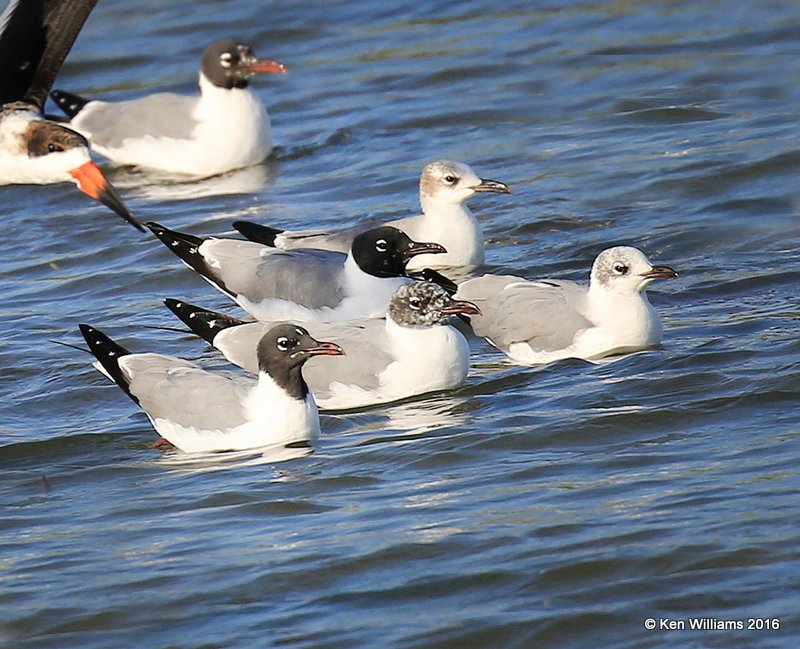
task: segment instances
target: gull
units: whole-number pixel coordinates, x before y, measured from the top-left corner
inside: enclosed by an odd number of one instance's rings
[[[73,181],[82,192],[104,204],[132,225],[143,230],[123,202],[118,193],[90,158],[88,141],[77,132],[44,117],[43,109],[48,92],[79,32],[97,0],[12,0],[0,18],[0,69],[2,76],[0,87],[0,184],[50,184]]]
[[[480,226],[465,202],[476,193],[510,193],[509,185],[498,181],[481,179],[466,163],[440,159],[425,166],[420,176],[419,195],[422,214],[386,222],[407,233],[413,239],[440,242],[448,252],[437,257],[421,256],[409,263],[409,270],[415,271],[427,267],[434,268],[479,266],[484,263],[484,240]],[[367,229],[364,225],[336,231],[311,230],[301,231],[284,231],[245,221],[238,221],[233,224],[246,238],[283,249],[306,248],[347,251],[355,235]]]
[[[313,336],[335,339],[345,346],[349,355],[323,363],[312,360],[304,367],[304,375],[319,407],[325,410],[352,409],[388,402],[431,392],[456,388],[464,383],[469,369],[469,347],[465,338],[449,321],[453,315],[475,315],[481,313],[475,305],[467,301],[454,300],[444,289],[430,282],[416,282],[398,287],[391,300],[385,319],[327,323],[307,323]],[[164,302],[193,332],[217,348],[228,360],[250,372],[258,370],[257,344],[274,323],[246,322],[178,300],[168,299]]]
[[[117,384],[147,415],[158,434],[184,452],[234,451],[278,445],[297,447],[314,444],[320,431],[317,407],[301,372],[303,364],[311,357],[343,355],[343,349],[334,343],[316,341],[301,327],[286,323],[273,327],[264,334],[257,346],[258,378],[257,383],[244,376],[239,379],[207,371],[183,359],[152,353],[131,353],[94,327],[81,323],[80,330],[97,360],[93,366]]]
[[[69,116],[71,125],[90,139],[94,150],[117,163],[200,177],[208,177],[262,162],[272,150],[271,123],[265,107],[247,85],[254,74],[285,74],[288,68],[276,61],[256,58],[249,45],[227,38],[208,45],[203,52],[199,80],[199,94],[191,96],[163,92],[128,101],[112,102],[87,99],[62,90],[54,90],[51,95],[56,104]]]
[[[146,224],[166,247],[216,288],[230,297],[255,318],[265,321],[284,320],[345,320],[363,317],[381,317],[385,314],[390,298],[399,285],[412,281],[405,276],[406,265],[412,257],[426,253],[442,253],[446,250],[436,243],[422,243],[413,241],[397,228],[385,226],[373,229],[356,236],[348,253],[305,249],[285,251],[249,241],[221,238],[201,238],[168,229],[156,223]]]
[[[513,360],[525,364],[539,364],[565,358],[578,358],[589,360],[636,351],[661,344],[662,328],[659,316],[648,300],[645,289],[654,280],[678,277],[676,271],[667,266],[654,266],[640,250],[625,245],[604,250],[597,256],[592,267],[589,286],[563,280],[527,280],[514,276],[486,275],[468,280],[459,285],[456,297],[473,301],[480,307],[483,314],[471,317],[472,328],[476,335],[483,337]]]

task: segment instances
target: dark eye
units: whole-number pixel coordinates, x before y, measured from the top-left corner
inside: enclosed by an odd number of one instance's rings
[[[48,146],[48,152],[52,153],[55,152],[60,152],[64,150],[62,145],[55,143],[49,143]]]
[[[386,241],[387,240],[381,239],[376,241],[375,245],[376,249],[380,252],[386,252],[388,249],[388,245]]]
[[[618,262],[613,265],[612,269],[615,273],[619,275],[625,275],[629,270],[628,266],[622,263]]]
[[[283,351],[287,351],[292,348],[296,346],[297,342],[296,340],[290,339],[284,336],[282,336],[277,339],[276,343],[279,350]]]
[[[444,177],[445,182],[451,185],[453,185],[457,183],[459,178],[451,174]]]
[[[409,301],[409,305],[413,310],[418,310],[422,309],[425,305],[425,301],[418,297],[411,297]]]
[[[225,51],[220,57],[220,66],[227,68],[231,67],[232,60],[233,58],[231,53]]]

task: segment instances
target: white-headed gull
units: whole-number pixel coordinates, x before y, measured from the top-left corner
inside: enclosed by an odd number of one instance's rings
[[[480,266],[484,261],[484,240],[480,225],[464,202],[476,193],[510,193],[509,186],[499,181],[482,179],[465,163],[447,160],[441,160],[425,165],[420,178],[419,195],[422,214],[391,221],[384,224],[399,228],[414,239],[440,242],[448,252],[435,257],[421,256],[409,262],[409,270],[414,271],[426,267],[435,268]],[[266,244],[284,249],[307,248],[347,251],[355,235],[370,227],[364,225],[336,231],[311,230],[303,231],[284,231],[244,221],[238,221],[233,224],[244,236]]]
[[[662,341],[662,328],[659,316],[648,300],[645,289],[653,280],[678,277],[676,271],[666,266],[654,266],[640,250],[626,245],[603,250],[594,261],[588,286],[565,280],[527,280],[513,276],[486,275],[465,281],[459,287],[456,297],[473,301],[480,307],[483,314],[471,317],[471,325],[476,334],[483,337],[513,360],[525,364],[547,363],[558,359],[575,357],[589,360],[636,351],[657,345]]]

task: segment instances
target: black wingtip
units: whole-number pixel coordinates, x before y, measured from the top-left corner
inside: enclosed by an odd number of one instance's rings
[[[79,324],[79,328],[92,353],[108,374],[127,395],[138,404],[138,399],[131,394],[129,387],[129,381],[119,366],[119,358],[130,354],[130,352],[100,331],[87,324]]]
[[[61,90],[56,89],[50,92],[50,96],[59,109],[63,111],[70,119],[74,118],[85,106],[90,100],[83,98],[78,95]]]
[[[216,271],[208,265],[199,248],[203,244],[205,239],[189,234],[171,230],[155,222],[146,222],[145,226],[174,254],[179,257],[184,264],[202,276],[219,289],[229,295],[234,296],[226,287]]]
[[[198,336],[210,344],[213,344],[213,340],[219,332],[230,327],[245,324],[242,320],[178,300],[171,298],[166,298],[163,303],[185,324]]]
[[[204,273],[195,266],[200,265],[202,259],[198,250],[199,246],[203,243],[204,239],[189,234],[171,230],[155,222],[150,221],[145,223],[145,227],[151,231],[160,241],[185,263],[199,272]],[[205,266],[204,261],[201,265]]]
[[[144,224],[150,231],[164,243],[169,246],[176,242],[185,243],[196,247],[202,244],[205,239],[189,234],[169,229],[156,222],[149,221]]]
[[[275,240],[278,235],[284,232],[284,230],[278,229],[248,221],[238,220],[233,222],[233,227],[248,240],[272,247],[276,247]]]
[[[448,294],[453,295],[457,292],[458,286],[455,282],[451,280],[437,271],[427,267],[420,271],[413,271],[407,274],[410,278],[415,280],[432,282],[438,285],[445,290]]]

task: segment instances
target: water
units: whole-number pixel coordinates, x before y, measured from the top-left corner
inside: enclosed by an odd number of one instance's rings
[[[143,415],[78,352],[50,341],[79,342],[78,322],[94,323],[136,351],[157,350],[225,368],[216,353],[184,335],[144,327],[177,325],[160,301],[168,296],[239,313],[153,239],[139,234],[68,186],[3,188],[4,232],[0,250],[0,456],[2,501],[0,644],[13,648],[448,647],[797,647],[800,574],[797,561],[800,352],[798,335],[800,107],[800,5],[793,2],[459,2],[218,3],[103,0],[84,29],[56,86],[123,99],[157,88],[191,91],[202,45],[232,33],[250,41],[257,53],[286,62],[291,73],[255,84],[271,113],[278,151],[265,165],[194,184],[106,166],[138,217],[204,235],[229,233],[235,217],[291,228],[395,217],[416,211],[416,183],[422,164],[439,157],[467,161],[482,175],[512,184],[512,196],[477,195],[470,203],[486,228],[487,271],[584,279],[595,253],[615,243],[633,244],[682,273],[650,292],[666,326],[663,349],[596,366],[573,360],[536,368],[516,367],[475,339],[473,371],[462,390],[366,411],[322,418],[323,439],[315,454],[278,463],[237,456],[199,462],[149,448],[155,436]],[[689,630],[694,618],[781,620],[778,630]],[[686,624],[685,630],[644,629],[646,618]]]

